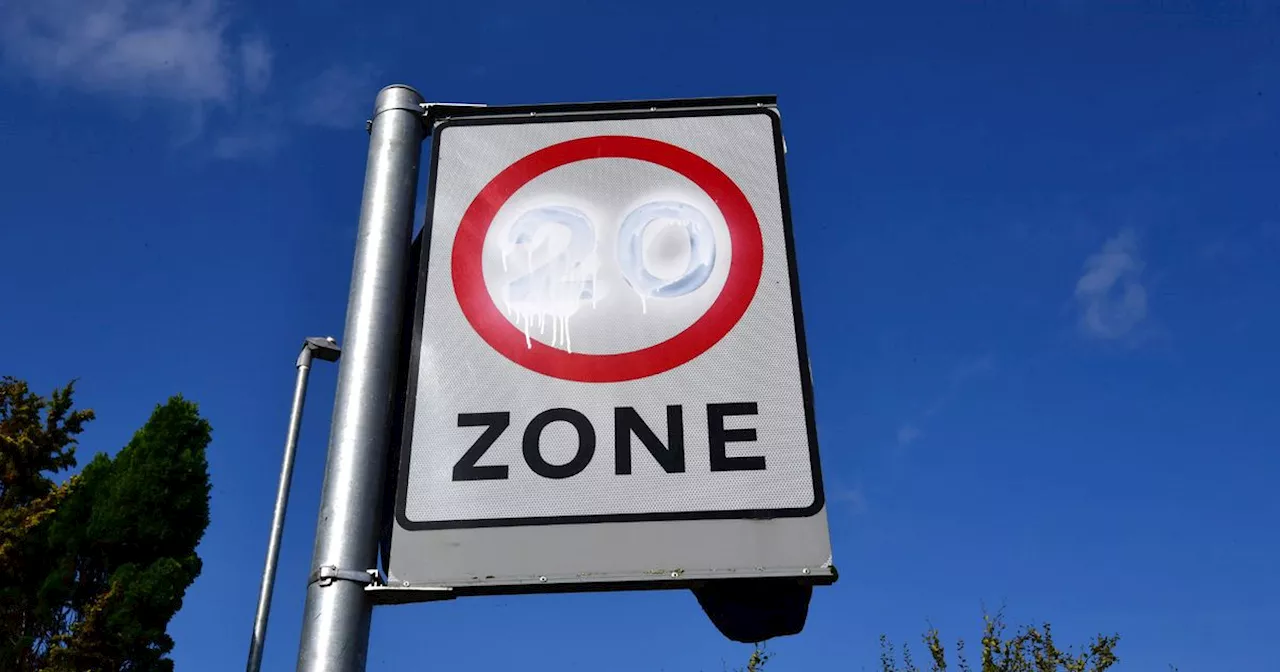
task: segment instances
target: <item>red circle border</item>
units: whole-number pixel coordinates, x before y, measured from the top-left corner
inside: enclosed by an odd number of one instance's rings
[[[531,153],[508,166],[482,188],[461,219],[451,254],[451,272],[455,294],[462,312],[476,333],[497,352],[524,368],[555,378],[580,382],[604,383],[636,380],[674,369],[701,355],[727,335],[746,312],[758,288],[763,268],[763,238],[758,220],[746,196],[730,178],[703,157],[671,144],[642,137],[612,135],[586,137],[558,143]],[[719,208],[728,226],[732,248],[730,267],[722,292],[703,315],[685,330],[662,342],[639,350],[609,354],[570,353],[533,340],[530,348],[523,332],[507,320],[490,295],[484,281],[481,260],[486,233],[498,211],[515,192],[541,174],[570,163],[597,158],[627,158],[657,164],[683,175],[703,190]]]

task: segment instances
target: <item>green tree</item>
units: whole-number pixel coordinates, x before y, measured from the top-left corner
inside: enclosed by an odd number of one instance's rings
[[[1119,641],[1119,635],[1097,635],[1076,651],[1072,648],[1063,649],[1055,642],[1050,624],[1020,627],[1010,636],[1006,636],[1007,628],[1001,612],[984,615],[984,627],[979,654],[979,672],[1105,672],[1119,661],[1115,651]],[[957,672],[971,672],[971,668],[965,656],[963,639],[957,640],[954,659],[949,656],[937,630],[932,628],[925,632],[922,639],[929,656],[930,672],[946,672],[954,661]],[[882,672],[921,672],[912,659],[909,645],[903,645],[900,658],[892,643],[884,636],[880,636]]]
[[[75,465],[76,438],[94,415],[92,410],[73,410],[74,383],[57,389],[47,399],[32,392],[26,382],[7,376],[0,379],[0,668],[18,670],[36,669],[65,618],[58,608],[48,602],[44,586],[50,555],[46,533],[53,516],[74,486],[74,480],[56,486],[51,476]]]
[[[774,656],[769,650],[764,642],[755,644],[746,666],[741,668],[735,668],[734,672],[764,672],[766,666],[769,660]]]
[[[31,460],[35,451],[13,452],[22,459],[10,459],[10,441],[0,444],[0,463],[43,464],[44,489],[30,485],[29,503],[0,508],[0,541],[8,540],[16,552],[0,554],[0,597],[10,591],[23,599],[0,612],[0,631],[24,633],[0,644],[0,667],[17,670],[132,672],[170,671],[174,664],[166,657],[174,644],[165,630],[180,607],[186,590],[202,570],[196,548],[208,525],[210,487],[205,453],[212,432],[195,405],[179,395],[156,407],[149,420],[114,458],[99,453],[79,475],[56,487],[50,476],[75,464],[73,450],[54,451],[59,441],[46,441],[48,456]],[[0,432],[6,437],[33,434],[39,414],[26,413],[9,427],[2,421],[15,415],[0,416]],[[55,391],[47,415],[53,417],[60,397]],[[71,389],[67,386],[63,415],[69,417]],[[36,502],[45,502],[37,515],[29,511]],[[18,481],[37,484],[41,481],[29,475]]]
[[[1021,627],[1008,638],[1002,612],[984,615],[984,628],[981,643],[979,672],[1105,672],[1119,661],[1114,651],[1119,641],[1118,635],[1097,635],[1076,653],[1060,648],[1054,640],[1051,625]],[[923,642],[929,654],[929,672],[946,672],[953,669],[959,672],[973,672],[964,654],[964,639],[957,640],[954,657],[949,656],[937,630],[931,628],[923,634]],[[899,652],[888,638],[882,634],[880,638],[882,672],[922,672],[915,664],[909,645],[904,645]],[[737,672],[764,672],[765,664],[773,657],[762,644],[757,644],[745,668],[738,668]]]

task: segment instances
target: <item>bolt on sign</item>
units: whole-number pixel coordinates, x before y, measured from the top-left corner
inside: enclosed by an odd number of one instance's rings
[[[812,585],[834,581],[799,296],[778,114],[770,98],[436,110],[433,116],[430,179],[411,324],[406,407],[387,557],[389,590],[413,588],[452,594],[687,586],[721,578],[793,578]]]

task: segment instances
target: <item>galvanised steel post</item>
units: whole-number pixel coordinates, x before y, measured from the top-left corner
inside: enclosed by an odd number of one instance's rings
[[[298,672],[357,672],[365,669],[372,605],[364,589],[371,579],[366,570],[375,568],[382,492],[394,405],[392,394],[397,373],[405,279],[412,233],[421,146],[424,138],[423,98],[412,88],[396,85],[379,91],[370,125],[370,140],[363,196],[326,468],[297,666]]]

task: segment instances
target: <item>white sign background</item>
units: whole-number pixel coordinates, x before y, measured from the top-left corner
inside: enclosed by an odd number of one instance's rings
[[[445,123],[436,128],[438,149],[424,284],[417,298],[423,319],[411,384],[410,433],[397,500],[397,519],[407,529],[602,521],[811,515],[822,508],[811,428],[799,356],[778,165],[776,117],[770,109],[746,113],[677,115],[634,119],[532,121],[506,124]],[[455,297],[450,273],[454,240],[463,214],[481,189],[508,165],[535,151],[563,141],[597,135],[627,135],[654,139],[684,148],[711,162],[742,190],[759,220],[764,246],[763,274],[749,308],[733,329],[700,357],[664,373],[626,382],[592,383],[561,380],[526,369],[493,350],[467,322]],[[732,254],[721,216],[705,193],[682,175],[658,165],[629,159],[597,158],[553,169],[518,190],[494,220],[499,230],[525,206],[557,202],[580,207],[591,217],[598,234],[599,285],[604,295],[569,318],[575,352],[620,352],[655,344],[685,328],[715,299]],[[687,199],[708,214],[717,240],[717,270],[699,291],[682,298],[641,301],[611,268],[617,224],[632,205],[663,196]],[[572,408],[590,419],[596,434],[595,456],[582,472],[562,480],[540,477],[527,466],[522,451],[524,428],[535,415],[553,408]],[[614,408],[633,407],[663,443],[667,442],[666,406],[683,406],[685,472],[667,474],[638,439],[631,437],[632,474],[615,474]],[[756,441],[727,443],[727,456],[765,456],[765,470],[710,472],[707,404],[757,403],[758,414],[726,417],[726,429],[755,428]],[[454,466],[486,428],[458,426],[458,414],[509,412],[511,424],[479,461],[478,466],[507,465],[508,477],[500,480],[452,481]],[[578,435],[567,423],[555,422],[542,433],[541,454],[549,464],[565,464],[577,453]],[[480,260],[492,292],[496,270],[492,258]],[[533,329],[529,335],[551,345],[552,332]]]

